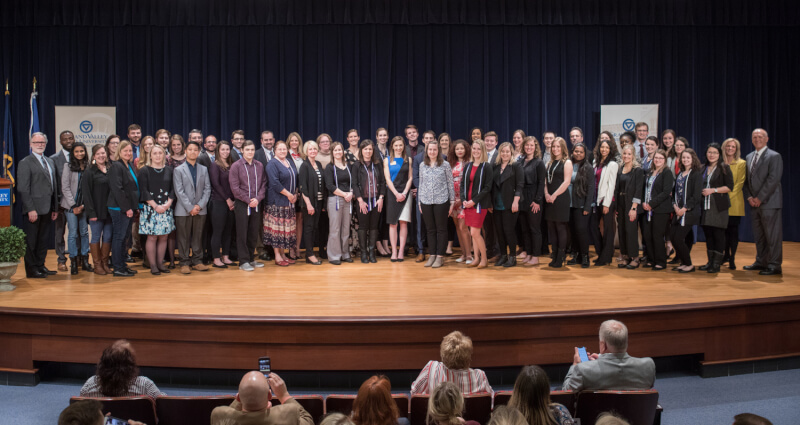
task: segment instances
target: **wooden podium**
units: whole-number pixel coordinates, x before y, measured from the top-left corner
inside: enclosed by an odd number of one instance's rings
[[[6,227],[10,226],[13,212],[13,204],[10,202],[13,198],[13,191],[11,181],[4,178],[0,178],[0,227]],[[6,203],[5,197],[7,193],[8,200]]]

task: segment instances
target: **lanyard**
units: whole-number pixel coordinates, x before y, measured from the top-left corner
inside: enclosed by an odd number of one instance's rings
[[[374,164],[372,162],[371,167],[372,175],[369,174],[369,170],[364,164],[365,171],[367,171],[367,179],[368,187],[367,196],[372,192],[373,188],[374,190],[376,197],[368,197],[367,201],[368,209],[371,212],[376,205],[377,189],[377,185],[375,179]]]
[[[337,167],[334,161],[334,174],[336,186],[337,189],[339,187],[338,182]],[[352,190],[352,176],[349,167],[348,168],[345,164],[345,167],[347,171],[350,178],[349,185],[349,189]],[[343,198],[339,196],[337,196],[336,201],[336,208],[337,212],[339,210],[339,206],[340,198]],[[350,208],[350,212],[352,215],[352,203],[349,203]]]

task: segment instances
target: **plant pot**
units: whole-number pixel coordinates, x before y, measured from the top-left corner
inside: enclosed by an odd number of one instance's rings
[[[14,289],[17,287],[10,283],[10,278],[16,273],[19,262],[14,263],[8,262],[0,263],[0,291],[9,291]]]

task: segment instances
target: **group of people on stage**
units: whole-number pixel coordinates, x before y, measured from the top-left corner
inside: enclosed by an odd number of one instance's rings
[[[343,145],[324,133],[305,143],[296,131],[277,142],[272,131],[262,131],[258,146],[237,129],[228,142],[192,129],[187,139],[163,129],[143,138],[140,125],[129,125],[126,140],[112,134],[103,145],[87,147],[66,130],[59,135],[61,150],[51,157],[43,156],[48,136],[37,132],[30,138],[31,154],[19,163],[17,189],[23,208],[28,244],[25,260],[27,277],[44,277],[55,272],[44,267],[47,227],[55,220],[58,269],[67,271],[63,240],[66,226],[71,274],[81,269],[103,275],[132,276],[137,272],[127,266],[138,253],[155,276],[176,268],[175,247],[182,274],[237,265],[246,272],[265,266],[257,257],[284,267],[295,263],[304,247],[306,264],[351,262],[358,251],[362,263],[376,263],[378,255],[402,262],[408,246],[416,252],[416,261],[434,269],[443,266],[456,240],[462,249],[455,261],[472,267],[534,265],[553,248],[549,267],[562,267],[564,263],[590,267],[590,241],[597,251],[596,266],[611,265],[617,237],[620,251],[618,267],[634,269],[642,265],[664,271],[673,252],[677,272],[695,272],[690,254],[696,225],[701,225],[707,242],[707,263],[699,269],[715,273],[726,261],[733,270],[745,200],[751,207],[758,253],[755,264],[745,267],[768,275],[781,273],[782,204],[780,155],[767,147],[768,135],[762,128],[751,133],[755,151],[742,160],[740,142],[732,138],[705,146],[703,163],[686,139],[667,129],[659,138],[650,134],[646,123],[638,123],[634,132],[623,133],[618,142],[610,132],[602,132],[592,150],[583,140],[583,131],[576,126],[569,133],[570,143],[548,130],[541,142],[517,129],[509,142],[498,143],[498,134],[473,128],[469,141],[427,131],[420,135],[416,127],[408,124],[402,136],[390,138],[387,129],[377,129],[374,140],[362,140],[356,129],[347,131]]]

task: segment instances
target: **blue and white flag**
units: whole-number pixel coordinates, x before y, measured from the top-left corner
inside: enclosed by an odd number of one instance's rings
[[[38,93],[36,90],[36,82],[34,78],[34,89],[31,94],[30,107],[31,113],[29,133],[29,140],[33,133],[40,132],[39,118],[37,101],[37,97]]]

